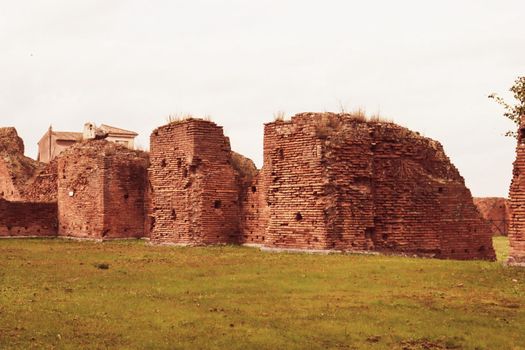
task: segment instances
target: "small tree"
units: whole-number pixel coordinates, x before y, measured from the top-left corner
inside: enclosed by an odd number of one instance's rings
[[[514,85],[510,89],[517,102],[515,105],[508,104],[503,98],[494,93],[488,96],[490,98],[495,100],[499,104],[503,106],[505,110],[504,116],[509,119],[516,124],[516,129],[518,129],[520,125],[521,117],[525,115],[525,76],[516,78]],[[504,135],[517,138],[517,131],[509,131]]]

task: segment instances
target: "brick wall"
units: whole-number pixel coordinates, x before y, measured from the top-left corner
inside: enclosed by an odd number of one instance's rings
[[[489,224],[491,228],[493,235],[508,235],[509,227],[510,215],[508,207],[508,201],[506,198],[494,197],[484,197],[482,198],[474,198],[474,202],[481,214],[484,218]]]
[[[258,194],[248,195],[243,203],[243,210],[249,224],[243,226],[244,242],[264,243],[267,247],[310,249],[371,250],[460,259],[495,259],[489,229],[475,207],[470,193],[458,171],[450,162],[439,143],[391,123],[364,122],[341,115],[304,113],[287,122],[279,121],[265,125],[264,166],[254,183]],[[258,215],[258,221],[251,218]]]
[[[512,183],[510,187],[509,206],[510,217],[509,232],[509,240],[510,244],[509,257],[509,263],[516,264],[525,265],[525,126],[524,119],[522,116],[522,123],[518,132],[518,139],[516,151],[516,159],[514,163]]]
[[[191,119],[165,125],[155,130],[151,136],[151,165],[149,171],[152,201],[151,218],[152,223],[151,242],[199,245],[206,244],[233,243],[239,241],[240,210],[238,182],[232,164],[232,158],[229,139],[224,136],[222,128],[209,121]]]
[[[48,237],[57,235],[57,203],[40,203],[18,202],[10,202],[0,198],[0,237]]]
[[[104,141],[89,141],[74,145],[59,156],[58,161],[58,201],[59,235],[86,238],[100,239],[123,238],[137,238],[144,236],[145,206],[145,188],[147,181],[147,171],[148,161],[146,156],[141,152],[130,150],[122,146]]]

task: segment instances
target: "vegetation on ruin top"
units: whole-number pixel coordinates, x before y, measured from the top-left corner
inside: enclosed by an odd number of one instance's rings
[[[192,121],[190,120],[202,121],[206,121],[211,122],[211,117],[207,115],[203,117],[198,117],[191,114],[183,113],[175,113],[167,116],[166,120],[168,124],[175,124],[183,122]]]
[[[340,349],[519,349],[525,347],[525,269],[505,267],[500,263],[447,261],[382,256],[274,254],[243,247],[184,248],[147,246],[141,242],[111,242],[103,244],[57,240],[0,240],[0,348],[18,349],[41,348],[230,349]],[[506,238],[497,238],[495,242],[501,258],[506,245]]]

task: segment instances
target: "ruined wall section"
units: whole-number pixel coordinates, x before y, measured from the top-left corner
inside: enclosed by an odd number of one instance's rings
[[[516,150],[516,158],[513,169],[513,177],[510,188],[509,205],[510,216],[509,235],[508,233],[510,243],[509,258],[508,263],[512,264],[525,266],[525,121],[522,116],[522,122],[518,132],[518,140]]]
[[[441,145],[436,141],[422,137],[416,133],[391,123],[369,123],[373,140],[372,148],[374,155],[374,184],[375,230],[373,234],[375,250],[413,253],[419,255],[458,259],[495,259],[495,254],[492,245],[490,230],[475,207],[471,194],[464,184],[464,180],[445,154]]]
[[[26,186],[21,190],[21,196],[25,201],[34,202],[57,202],[58,180],[58,162],[54,160],[49,163],[41,165],[39,169],[35,173],[32,178],[29,179]]]
[[[355,118],[346,117],[339,115],[327,113],[323,114],[305,114],[303,118],[308,118],[315,124],[316,135],[322,142],[323,164],[327,169],[327,176],[325,190],[328,201],[325,209],[331,247],[338,250],[374,250],[374,244],[373,236],[374,230],[374,199],[373,182],[374,178],[373,167],[373,152],[371,134],[367,123]]]
[[[140,238],[145,236],[146,201],[147,171],[149,164],[149,158],[147,154],[142,152],[129,150],[126,146],[110,147],[104,159],[104,228],[105,237],[110,238]]]
[[[209,121],[194,119],[190,119],[172,123],[154,130],[151,136],[151,165],[149,171],[151,186],[153,226],[151,237],[152,242],[161,243],[198,245],[228,243],[238,242],[240,234],[240,208],[238,184],[233,166],[229,139],[224,136],[222,128]]]
[[[53,237],[57,235],[57,207],[56,203],[39,203],[17,202],[11,202],[0,198],[0,237]]]
[[[361,118],[347,115],[304,113],[294,117],[288,122],[278,121],[266,125],[264,166],[254,183],[259,191],[246,197],[243,208],[246,217],[243,229],[244,242],[261,243],[268,247],[304,249],[369,250],[456,259],[495,259],[490,232],[473,203],[472,197],[459,173],[446,156],[440,144],[394,124],[382,122],[367,122]]]
[[[58,205],[59,236],[99,239],[103,235],[104,229],[104,157],[98,152],[103,152],[101,148],[93,148],[82,142],[82,147],[74,146],[62,154],[58,159],[58,191],[57,195]]]
[[[17,201],[24,200],[23,192],[29,181],[34,175],[43,165],[40,163],[24,156],[24,147],[23,140],[19,137],[15,128],[7,127],[9,128],[0,128],[0,198],[12,201]]]
[[[146,183],[147,165],[147,158],[142,152],[132,151],[122,146],[104,141],[89,141],[74,145],[59,156],[58,161],[58,201],[59,235],[82,238],[99,239],[128,238],[138,238],[144,235],[145,210],[144,195]]]
[[[322,149],[321,140],[317,138],[315,126],[306,119],[297,117],[291,122],[279,121],[265,125],[264,152],[264,165],[258,180],[259,199],[254,198],[254,206],[259,205],[259,212],[260,224],[264,229],[264,245],[277,248],[328,249],[332,246],[329,240],[329,229],[327,223],[329,213],[324,210],[328,205],[325,193],[325,187],[327,183],[327,170],[322,161]],[[256,237],[262,235],[261,230],[255,229]]]
[[[482,216],[489,224],[493,235],[508,235],[509,229],[510,215],[508,205],[508,201],[506,198],[496,197],[484,197],[482,198],[474,198],[474,202]]]

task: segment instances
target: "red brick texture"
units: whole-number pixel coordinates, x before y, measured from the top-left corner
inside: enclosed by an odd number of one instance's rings
[[[514,165],[512,182],[510,188],[509,209],[510,213],[509,238],[510,245],[509,256],[509,264],[525,265],[525,118],[522,117],[522,122],[518,134],[518,139],[516,151],[517,156]]]
[[[474,198],[474,202],[483,217],[489,224],[491,228],[493,235],[508,235],[509,228],[510,216],[508,205],[508,201],[506,198],[494,197],[485,197],[481,198]]]
[[[95,239],[138,238],[144,236],[145,209],[145,189],[147,182],[147,173],[148,161],[147,157],[143,152],[133,151],[119,145],[102,140],[82,142],[71,147],[61,154],[58,160],[58,201],[59,235],[66,236]]]
[[[261,243],[266,247],[321,250],[331,249],[348,251],[363,250],[403,253],[442,258],[495,260],[490,230],[478,212],[463,179],[447,157],[439,143],[391,123],[364,122],[345,115],[304,113],[296,116],[289,122],[279,121],[265,125],[264,152],[264,166],[254,183],[255,192],[248,189],[243,204],[244,219],[242,241],[248,243]]]
[[[156,129],[151,136],[151,164],[149,171],[152,201],[151,218],[152,227],[151,242],[158,243],[196,245],[237,243],[240,235],[240,210],[238,180],[232,164],[232,154],[228,137],[224,136],[222,127],[208,121],[191,119],[168,124]]]
[[[40,203],[18,202],[10,202],[0,198],[0,237],[45,237],[56,236],[57,232],[57,203]]]

